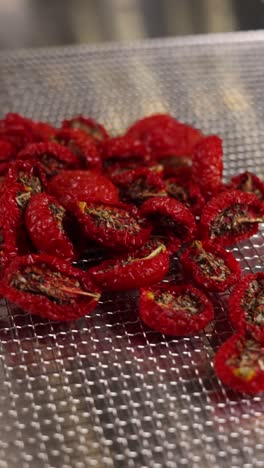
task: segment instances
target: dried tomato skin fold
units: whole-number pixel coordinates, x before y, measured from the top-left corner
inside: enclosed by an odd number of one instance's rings
[[[164,183],[162,179],[157,172],[151,170],[143,167],[132,170],[127,171],[115,177],[115,183],[118,187],[120,191],[120,196],[123,201],[129,203],[133,203],[139,205],[147,199],[157,196],[167,196]]]
[[[250,286],[260,282],[260,286],[262,281],[264,286],[264,273],[258,273],[245,275],[233,289],[229,299],[229,304],[228,308],[229,312],[229,317],[235,329],[245,332],[249,332],[254,339],[264,345],[264,316],[262,302],[260,297],[260,304],[253,305],[254,308],[253,313],[255,312],[258,305],[260,306],[259,317],[252,316],[246,306],[245,301],[250,290]],[[249,296],[249,302],[253,301],[253,298]],[[254,288],[252,292],[254,298]],[[256,290],[256,296],[258,295]]]
[[[101,289],[109,291],[122,291],[144,287],[160,282],[168,272],[169,268],[169,254],[165,246],[158,242],[153,241],[149,241],[141,250],[133,252],[132,254],[106,261],[96,267],[92,268],[89,272],[93,280]],[[147,258],[149,254],[160,247],[155,256],[151,258]],[[129,257],[134,259],[129,261]]]
[[[40,255],[30,255],[22,257],[18,257],[6,268],[3,279],[0,282],[0,292],[5,298],[14,303],[25,311],[38,316],[52,320],[65,321],[74,320],[91,313],[96,306],[100,297],[100,290],[92,282],[89,275],[76,268],[74,268],[67,261],[45,254]],[[40,292],[39,293],[22,290],[15,287],[11,284],[14,278],[27,267],[31,269],[35,267],[40,268],[44,276],[49,272],[68,278],[74,282],[78,281],[80,285],[79,287],[81,291],[93,294],[94,296],[87,296],[84,294],[77,294],[75,299],[73,291],[73,298],[70,304],[61,304],[56,302]]]
[[[165,232],[169,235],[178,238],[183,242],[188,242],[194,239],[197,230],[194,216],[186,206],[169,197],[154,197],[144,202],[140,209],[141,215],[149,219],[158,230],[161,230],[161,235]],[[167,224],[163,225],[161,220],[165,218],[171,220],[173,225]]]
[[[55,196],[61,205],[70,210],[75,202],[82,200],[83,201],[90,201],[88,200],[100,201],[103,203],[115,203],[119,202],[118,189],[105,177],[97,172],[76,170],[77,171],[62,171],[57,175],[49,182],[48,191],[51,195]]]
[[[153,329],[158,331],[166,335],[177,336],[185,336],[192,335],[204,329],[207,324],[213,319],[213,307],[211,302],[206,295],[196,288],[190,285],[176,286],[172,284],[162,284],[147,288],[140,289],[140,296],[139,309],[140,317],[146,325]],[[167,305],[160,305],[157,301],[156,297],[162,297],[163,294],[172,296],[176,298],[188,296],[190,295],[198,301],[202,310],[194,315],[186,312],[183,308],[173,309]]]
[[[81,115],[80,116],[76,116],[71,119],[64,120],[62,124],[62,128],[67,128],[80,130],[93,139],[97,144],[102,142],[109,138],[109,135],[107,131],[104,126],[95,120],[89,117],[85,117]]]
[[[34,160],[39,161],[40,167],[47,178],[53,177],[55,175],[62,169],[78,169],[80,166],[79,158],[71,151],[67,148],[57,143],[49,142],[42,142],[28,145],[22,150],[17,154],[17,159],[24,160]]]
[[[171,165],[170,159],[174,158],[173,164],[175,164],[179,158],[178,165],[187,165],[191,164],[191,161],[195,144],[200,141],[202,136],[200,131],[180,122],[176,121],[174,123],[170,123],[163,128],[157,128],[145,138],[145,143],[151,154],[154,159],[161,163],[167,164]]]
[[[212,135],[202,139],[194,148],[192,159],[192,179],[200,188],[202,192],[207,198],[217,193],[222,183],[223,161],[222,141],[217,135]]]
[[[245,172],[235,176],[231,179],[230,185],[230,189],[235,189],[240,190],[247,193],[252,193],[256,195],[258,199],[262,202],[264,202],[264,183],[258,176],[253,173],[247,171]]]
[[[44,191],[47,187],[47,180],[37,161],[18,160],[10,164],[6,180],[8,184],[10,182],[21,183],[26,186],[30,181],[34,181],[39,187],[39,192]]]
[[[198,285],[203,286],[206,290],[214,292],[223,292],[237,282],[241,275],[241,269],[239,263],[235,258],[232,253],[227,251],[219,245],[211,241],[195,241],[191,246],[187,248],[180,258],[182,264],[185,271],[189,273]],[[201,255],[201,260],[203,263],[204,254],[211,256],[220,264],[220,271],[212,271],[209,269],[207,276],[199,264],[199,258],[196,257]],[[221,280],[221,267],[222,269],[222,275],[224,276]],[[220,281],[216,279],[220,277]]]
[[[98,202],[88,202],[86,203],[81,201],[76,204],[75,210],[75,214],[87,238],[97,242],[106,247],[112,248],[116,250],[129,250],[139,248],[149,239],[152,227],[146,220],[139,215],[135,207],[131,207],[122,203],[116,204],[105,204]]]
[[[174,178],[169,178],[165,180],[165,185],[168,195],[187,206],[191,210],[194,215],[200,215],[203,207],[205,205],[205,201],[203,196],[198,186],[192,182],[179,181],[175,176]]]
[[[79,168],[87,169],[96,170],[101,172],[102,166],[101,155],[97,146],[93,139],[85,134],[84,132],[67,128],[57,131],[55,139],[58,143],[71,151],[76,156],[79,161]]]
[[[264,371],[259,368],[255,369],[247,367],[246,369],[246,373],[241,372],[238,367],[235,366],[234,359],[240,355],[248,339],[252,341],[253,346],[259,346],[262,353],[262,361],[264,358],[264,352],[263,347],[243,333],[236,333],[220,346],[215,356],[214,363],[214,368],[217,375],[221,381],[239,392],[251,394],[256,394],[264,391]]]
[[[72,244],[65,232],[63,226],[63,219],[65,216],[65,211],[59,204],[55,198],[42,192],[32,197],[29,202],[26,210],[25,219],[27,230],[33,244],[39,252],[60,257],[66,260],[72,260],[74,257],[74,249]],[[60,218],[56,219],[56,214]]]
[[[218,194],[210,200],[207,203],[202,211],[200,223],[200,232],[201,238],[206,240],[213,239],[225,246],[226,245],[231,245],[251,237],[258,231],[258,223],[247,223],[247,230],[240,232],[236,232],[230,228],[220,235],[212,233],[213,227],[215,220],[227,210],[231,210],[235,207],[243,207],[248,211],[252,211],[257,218],[262,215],[262,211],[260,202],[254,194],[246,193],[236,190],[231,191],[226,191]],[[229,221],[224,224],[224,226],[230,225]]]

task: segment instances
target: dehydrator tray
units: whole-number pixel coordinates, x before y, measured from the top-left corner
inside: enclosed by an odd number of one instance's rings
[[[213,297],[216,318],[203,332],[191,338],[168,338],[145,327],[137,317],[137,292],[123,294],[108,295],[92,315],[70,323],[56,323],[26,314],[2,300],[0,308],[0,468],[59,468],[122,467],[126,468],[227,467],[264,467],[264,412],[263,397],[242,395],[220,384],[214,372],[212,362],[216,349],[233,332],[226,316],[226,295]],[[170,112],[179,119],[200,128],[205,133],[217,133],[224,139],[225,161],[225,178],[247,169],[264,177],[264,32],[254,32],[149,41],[123,45],[87,46],[0,53],[0,111],[2,116],[10,111],[59,124],[63,118],[82,113],[100,119],[112,132],[117,133],[139,117],[156,112]],[[264,255],[263,229],[258,235],[232,249],[243,267],[244,273],[262,271]]]

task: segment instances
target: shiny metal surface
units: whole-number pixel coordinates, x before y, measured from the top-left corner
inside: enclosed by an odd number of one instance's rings
[[[226,294],[214,298],[216,320],[202,334],[189,338],[168,338],[148,329],[139,320],[137,314],[137,292],[107,297],[92,315],[71,323],[55,323],[30,316],[2,301],[0,311],[0,467],[46,468],[127,467],[161,468],[194,467],[262,467],[264,457],[264,430],[263,397],[241,395],[223,386],[214,375],[212,361],[216,349],[232,332],[226,316]],[[76,47],[0,54],[0,107],[2,116],[8,111],[17,111],[31,117],[59,123],[62,118],[81,112],[99,119],[113,132],[121,131],[135,119],[149,113],[168,111],[180,119],[198,126],[205,132],[217,132],[223,137],[225,145],[225,177],[247,168],[264,176],[263,163],[264,131],[263,117],[264,59],[264,33],[244,34],[234,34],[138,43],[122,47],[116,43],[102,47]],[[234,253],[241,262],[244,272],[263,270],[263,230],[258,235],[234,248]],[[178,277],[176,259],[172,275]]]

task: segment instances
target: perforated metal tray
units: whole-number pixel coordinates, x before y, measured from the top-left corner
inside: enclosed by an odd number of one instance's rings
[[[148,468],[201,467],[250,467],[264,466],[264,429],[263,398],[240,395],[222,385],[213,373],[212,360],[216,349],[232,332],[225,310],[226,296],[214,297],[216,319],[203,333],[192,338],[167,338],[144,327],[137,317],[137,295],[132,293],[110,297],[89,317],[70,323],[52,323],[26,314],[2,301],[0,311],[0,467],[40,468],[45,467],[144,467]],[[133,120],[150,113],[168,111],[180,119],[195,125],[207,133],[218,132],[225,142],[225,177],[248,168],[263,176],[264,124],[264,32],[199,37],[98,47],[78,47],[62,49],[35,50],[0,54],[0,110],[2,115],[9,111],[16,111],[36,119],[46,119],[57,124],[64,118],[80,113],[91,115],[105,123],[112,132],[122,131]],[[263,270],[263,235],[261,231],[253,239],[238,246],[233,250],[246,272]]]

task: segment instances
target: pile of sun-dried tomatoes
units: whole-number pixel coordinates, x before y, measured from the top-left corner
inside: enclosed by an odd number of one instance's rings
[[[17,114],[8,114],[0,123],[0,172],[1,176],[0,205],[1,273],[0,294],[28,312],[55,320],[72,320],[91,312],[98,302],[102,291],[121,291],[140,288],[139,315],[146,325],[167,335],[190,335],[199,332],[213,319],[213,306],[208,293],[225,291],[233,287],[229,302],[229,314],[236,333],[220,347],[215,359],[215,368],[218,375],[225,383],[240,391],[254,393],[264,390],[264,272],[241,277],[240,267],[233,254],[225,250],[225,246],[230,246],[250,237],[257,232],[259,222],[263,221],[264,184],[257,176],[248,172],[233,177],[228,185],[222,182],[223,160],[221,139],[217,135],[204,136],[201,132],[166,115],[154,115],[137,121],[122,136],[111,137],[103,126],[90,118],[78,117],[64,121],[59,129],[45,123],[32,121]],[[184,274],[184,282],[162,281],[169,271],[169,264],[174,254],[178,255]],[[84,256],[89,258],[89,269],[82,269]]]

